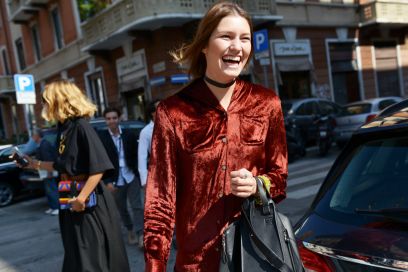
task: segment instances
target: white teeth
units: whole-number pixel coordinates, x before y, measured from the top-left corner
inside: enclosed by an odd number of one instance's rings
[[[239,62],[240,61],[240,57],[235,57],[227,56],[222,58],[224,59],[222,60],[227,61],[234,61]]]

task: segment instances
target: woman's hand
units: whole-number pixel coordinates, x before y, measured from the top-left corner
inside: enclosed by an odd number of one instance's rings
[[[71,204],[71,211],[80,212],[84,211],[86,206],[85,205],[85,201],[79,198],[75,197],[68,201],[69,204]]]
[[[251,172],[246,169],[242,168],[242,169],[236,171],[232,171],[230,174],[231,180],[231,188],[232,194],[239,197],[246,198],[257,193],[257,186],[256,181]]]

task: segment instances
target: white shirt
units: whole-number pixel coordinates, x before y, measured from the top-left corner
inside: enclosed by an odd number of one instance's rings
[[[119,135],[115,135],[110,131],[112,130],[108,129],[111,136],[114,144],[118,153],[119,167],[119,174],[118,179],[116,183],[116,186],[122,186],[126,183],[128,183],[132,182],[135,177],[135,176],[132,170],[126,166],[125,158],[124,155],[123,142],[121,137],[122,133],[122,131],[120,127],[119,128]]]
[[[154,125],[153,121],[150,121],[142,130],[139,137],[138,154],[138,169],[141,181],[141,186],[145,186],[147,181],[148,167],[148,159],[150,155],[151,147],[151,143]]]

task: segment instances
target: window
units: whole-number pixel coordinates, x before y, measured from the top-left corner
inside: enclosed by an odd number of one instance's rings
[[[41,53],[40,40],[38,26],[36,25],[34,25],[31,29],[32,38],[33,42],[35,56],[37,61],[41,60]]]
[[[15,45],[17,53],[18,61],[20,69],[20,70],[24,70],[26,67],[25,59],[24,54],[24,50],[22,40],[21,38],[17,38],[19,39],[15,40]]]
[[[90,91],[90,96],[94,104],[95,103],[97,107],[97,116],[102,116],[103,111],[106,107],[105,96],[104,86],[101,72],[98,72],[89,76],[88,75],[88,79]]]
[[[63,47],[63,38],[62,31],[61,22],[58,9],[56,8],[51,11],[51,17],[54,30],[54,34],[57,48],[60,49]]]
[[[312,115],[316,113],[316,107],[315,102],[305,102],[307,103],[303,103],[301,106],[300,105],[296,112],[297,115]]]
[[[380,97],[389,96],[400,96],[400,81],[398,69],[398,58],[396,44],[395,42],[377,42],[374,44],[375,48],[376,68],[377,80],[377,84]]]
[[[1,52],[2,62],[3,66],[3,70],[5,74],[5,75],[9,75],[11,74],[8,60],[7,53],[6,49],[2,49]]]
[[[380,111],[391,105],[396,103],[397,101],[393,99],[386,99],[388,100],[384,100],[380,102],[379,103],[378,107]]]
[[[366,142],[357,147],[352,151],[337,164],[337,168],[332,169],[336,174],[328,177],[330,184],[326,185],[328,190],[322,198],[316,208],[316,213],[325,218],[329,218],[335,221],[339,220],[357,224],[366,224],[372,222],[384,220],[389,220],[376,214],[371,216],[359,214],[358,210],[407,209],[408,205],[406,194],[408,187],[408,138],[400,133],[397,137],[396,131],[392,131],[387,135],[370,137]],[[398,218],[403,219],[404,215],[396,213],[394,218]]]
[[[320,100],[319,105],[320,113],[324,115],[328,115],[337,114],[341,111],[340,110],[336,105],[329,102],[321,101]]]

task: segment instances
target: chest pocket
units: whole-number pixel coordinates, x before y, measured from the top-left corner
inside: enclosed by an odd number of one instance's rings
[[[206,119],[201,120],[194,120],[182,121],[181,125],[183,133],[183,144],[185,148],[188,152],[198,152],[208,150],[213,147],[214,139],[214,131],[211,120]]]
[[[262,145],[265,141],[269,121],[267,116],[256,116],[240,115],[240,127],[241,143],[248,145]]]

